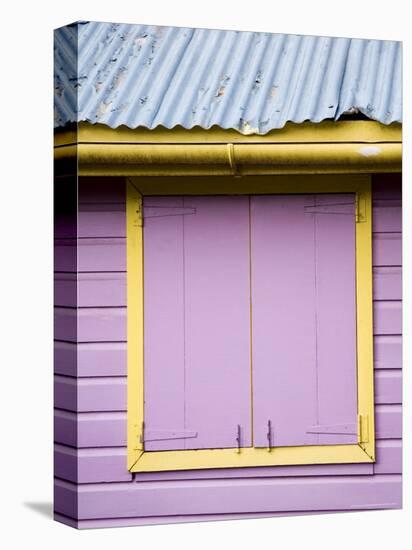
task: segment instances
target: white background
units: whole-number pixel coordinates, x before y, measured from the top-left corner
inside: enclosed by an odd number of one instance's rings
[[[221,547],[227,545],[234,549],[250,548],[361,549],[373,550],[411,547],[409,475],[405,476],[405,509],[401,511],[351,513],[241,521],[78,531],[51,521],[52,480],[52,140],[52,29],[80,19],[91,20],[340,36],[404,40],[404,58],[408,61],[411,44],[411,17],[406,0],[375,1],[257,0],[250,2],[214,0],[127,1],[81,0],[15,1],[3,3],[1,22],[1,104],[0,248],[1,392],[1,488],[0,493],[1,519],[0,540],[4,548],[34,547],[67,549],[98,548],[152,548],[155,543],[173,549]],[[410,153],[404,174],[405,221],[411,218],[409,179]],[[410,98],[410,65],[406,63],[405,81]],[[405,122],[410,114],[408,94],[404,93]],[[405,245],[404,262],[408,278],[410,254]],[[410,445],[406,438],[405,466],[410,462]],[[409,375],[405,372],[405,396],[410,395]],[[408,406],[405,415],[405,435],[410,429]],[[407,342],[404,365],[408,366],[411,353]],[[406,311],[410,306],[407,282],[405,286]],[[405,317],[405,334],[411,328]],[[409,139],[405,141],[404,151],[408,152]],[[410,224],[404,228],[408,238]]]

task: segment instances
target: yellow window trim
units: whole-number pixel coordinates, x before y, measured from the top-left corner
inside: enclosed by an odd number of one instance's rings
[[[375,462],[375,452],[373,365],[372,273],[372,227],[371,182],[368,175],[334,176],[285,176],[234,178],[198,178],[142,178],[127,180],[127,267],[128,335],[128,468],[131,472],[215,468],[313,464]],[[356,194],[356,255],[357,347],[358,423],[358,444],[261,448],[221,449],[166,451],[143,451],[142,436],[144,418],[143,291],[143,250],[142,195],[165,194],[217,194],[280,194],[352,192]]]

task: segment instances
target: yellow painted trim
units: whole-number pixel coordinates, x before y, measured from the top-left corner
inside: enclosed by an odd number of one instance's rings
[[[133,129],[123,126],[113,129],[103,124],[79,123],[77,130],[56,130],[54,141],[56,146],[78,143],[205,143],[325,143],[333,142],[374,143],[402,142],[402,124],[383,125],[377,121],[369,121],[324,121],[320,123],[307,122],[300,124],[288,123],[281,129],[275,129],[263,135],[255,134],[244,135],[235,130],[219,128],[215,126],[207,130],[197,127],[188,130],[181,127],[170,129],[159,127],[152,130],[145,128],[139,128]]]
[[[127,235],[127,304],[128,310],[127,325],[128,384],[127,390],[128,424],[128,469],[132,468],[143,452],[143,446],[140,439],[143,423],[143,387],[144,382],[143,355],[143,243],[142,220],[142,198],[132,183],[127,181],[126,195],[127,199],[126,215]]]
[[[374,402],[373,337],[372,273],[372,194],[371,183],[369,182],[361,186],[357,194],[359,217],[356,227],[356,271],[357,293],[357,349],[358,371],[358,413],[362,420],[360,428],[361,434],[365,430],[363,425],[367,423],[368,436],[360,438],[360,444],[364,450],[373,459],[375,455]]]
[[[313,464],[350,463],[359,463],[372,462],[370,458],[359,445],[304,446],[272,448],[270,452],[265,448],[242,448],[239,454],[236,449],[224,449],[147,452],[143,453],[133,468],[132,472],[164,471],[218,468],[228,468],[262,466],[301,465]]]
[[[187,179],[179,185],[179,178],[139,178],[128,182],[127,228],[128,254],[128,298],[128,339],[129,399],[128,422],[129,429],[128,444],[128,464],[131,472],[147,471],[276,465],[373,462],[375,454],[374,425],[372,287],[372,218],[370,177],[366,175],[348,176],[318,176],[227,178],[209,178],[205,181],[194,178]],[[175,193],[202,194],[213,194],[216,188],[223,194],[253,193],[280,194],[351,192],[356,193],[357,212],[356,235],[356,250],[357,348],[358,414],[368,418],[368,437],[364,437],[364,425],[359,424],[359,444],[347,445],[284,447],[274,447],[271,452],[258,448],[246,448],[237,453],[235,449],[216,449],[208,450],[144,452],[141,445],[136,447],[136,440],[140,436],[143,419],[143,319],[142,270],[143,245],[141,223],[134,221],[136,200],[141,207],[141,198],[134,185],[138,185],[139,192],[143,194],[171,194]]]
[[[101,125],[79,124],[77,141],[73,142],[73,132],[57,132],[55,138],[55,157],[57,171],[65,169],[65,161],[77,154],[79,176],[167,176],[237,175],[241,176],[312,173],[352,173],[397,172],[401,170],[402,143],[401,125],[385,126],[374,121],[338,122],[327,121],[319,124],[286,125],[283,129],[273,131],[265,135],[243,135],[233,130],[214,128],[208,130],[198,129],[186,130],[179,128],[168,130],[160,128],[155,130],[119,128],[113,129]]]

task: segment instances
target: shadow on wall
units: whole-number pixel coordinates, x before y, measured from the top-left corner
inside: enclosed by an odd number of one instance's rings
[[[31,509],[32,511],[36,512],[41,515],[50,519],[53,519],[53,507],[52,502],[24,502],[23,505],[27,508]]]

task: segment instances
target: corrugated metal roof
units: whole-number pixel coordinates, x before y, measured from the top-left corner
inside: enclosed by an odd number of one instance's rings
[[[242,132],[264,134],[273,129],[282,127],[289,121],[300,123],[307,120],[319,122],[325,119],[337,119],[345,112],[360,112],[370,118],[386,124],[402,119],[402,50],[400,42],[263,33],[88,22],[83,22],[59,29],[55,34],[55,126],[62,126],[69,122],[82,121],[105,124],[113,128],[120,126],[154,128],[160,125],[170,129],[179,124],[185,128],[217,126]]]

